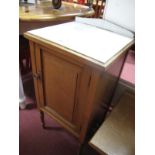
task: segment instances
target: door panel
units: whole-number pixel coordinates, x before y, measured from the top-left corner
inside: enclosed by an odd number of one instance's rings
[[[44,105],[53,110],[70,122],[72,122],[75,105],[77,104],[77,100],[76,100],[78,93],[78,89],[81,67],[78,66],[64,60],[51,54],[46,51],[42,51],[41,57],[42,67],[42,71],[44,94],[44,98],[45,102]]]

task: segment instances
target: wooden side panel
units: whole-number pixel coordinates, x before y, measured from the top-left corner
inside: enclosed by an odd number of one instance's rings
[[[81,133],[80,140],[81,142],[88,138],[89,139],[94,133],[98,128],[100,125],[104,120],[107,112],[111,103],[113,96],[115,92],[115,89],[117,85],[122,67],[123,66],[126,54],[126,52],[124,52],[120,57],[109,66],[106,70],[102,72],[95,70],[94,71],[92,67],[92,79],[90,85],[87,103],[85,113],[84,123],[86,124],[82,130],[82,135]]]
[[[101,74],[97,71],[91,71],[91,74],[89,82],[88,97],[85,99],[87,99],[86,102],[86,106],[83,108],[85,108],[84,110],[82,122],[82,127],[79,139],[82,144],[85,140],[88,129],[90,122],[92,113],[94,109],[92,108],[94,108],[95,94],[97,88],[99,76]]]
[[[91,78],[91,72],[89,68],[85,66],[82,71],[80,80],[79,91],[77,101],[78,99],[78,104],[76,104],[74,115],[74,120],[73,120],[76,124],[76,125],[80,127],[79,129],[80,131],[83,126],[83,121],[85,116],[87,101],[88,96],[88,92],[90,84]]]

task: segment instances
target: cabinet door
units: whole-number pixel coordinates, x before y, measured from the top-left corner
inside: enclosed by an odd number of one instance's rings
[[[81,77],[82,72],[82,68],[80,65],[72,63],[65,58],[61,57],[51,54],[48,50],[37,47],[36,50],[36,60],[37,72],[41,74],[41,80],[39,80],[38,85],[39,90],[40,94],[40,105],[42,109],[46,110],[53,115],[57,116],[62,121],[70,123],[72,125],[76,125],[74,126],[80,125],[77,121],[78,114],[77,112],[78,106],[77,106],[79,99],[79,93]]]

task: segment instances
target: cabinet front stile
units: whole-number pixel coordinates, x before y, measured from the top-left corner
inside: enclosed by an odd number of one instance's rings
[[[38,85],[38,81],[36,77],[34,76],[37,75],[37,71],[36,60],[36,45],[33,41],[29,41],[30,47],[31,62],[32,68],[33,82],[34,80],[35,93],[37,105],[37,107],[39,110],[41,106],[40,102],[40,98]]]

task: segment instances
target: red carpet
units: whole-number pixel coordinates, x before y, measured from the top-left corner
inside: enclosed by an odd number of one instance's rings
[[[20,141],[19,148],[19,155],[77,155],[77,153],[79,149],[79,144],[77,140],[69,133],[50,118],[46,115],[45,116],[45,121],[48,128],[49,129],[43,129],[41,125],[40,116],[39,112],[38,111],[33,104],[29,105],[27,105],[27,109],[19,111],[19,118],[20,122],[19,131],[20,135],[19,136],[19,143]],[[83,155],[97,155],[97,153],[93,150],[92,149],[87,147],[83,152]]]
[[[78,140],[69,133],[50,118],[46,115],[45,114],[45,119],[46,125],[49,129],[44,129],[42,128],[40,118],[40,114],[36,107],[33,82],[31,73],[28,75],[24,75],[23,78],[23,84],[26,97],[26,103],[27,105],[25,110],[20,110],[19,113],[19,155],[77,155],[80,146]],[[83,155],[99,155],[94,150],[87,146],[83,151]]]
[[[40,121],[40,117],[39,112],[35,109],[30,109],[26,110],[20,110],[20,116],[19,114],[20,120],[20,140],[19,149],[20,147],[19,154],[22,155],[71,155],[76,155],[77,151],[78,151],[79,145],[76,139],[73,137],[57,124],[46,116],[45,118],[46,122],[46,124],[52,129],[42,129]]]
[[[122,71],[121,75],[120,79],[121,77],[121,80],[126,81],[129,83],[132,83],[130,84],[135,85],[135,54],[131,51],[129,51],[128,55],[126,60]]]

